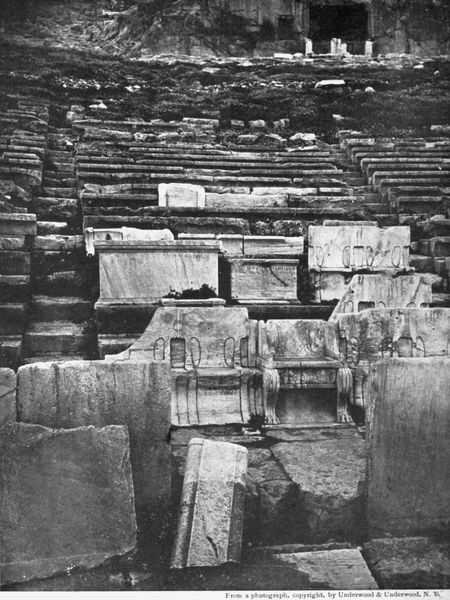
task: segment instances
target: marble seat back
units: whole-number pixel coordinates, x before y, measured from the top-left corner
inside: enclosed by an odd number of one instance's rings
[[[448,356],[450,348],[450,308],[425,308],[423,309],[375,309],[365,310],[359,313],[338,316],[338,320],[340,340],[340,348],[349,365],[354,366],[361,363],[371,363],[378,359],[393,356],[415,358],[434,356]]]
[[[337,358],[338,354],[338,340],[337,329],[333,324],[319,320],[268,320],[266,324],[260,320],[258,338],[258,356],[264,357],[272,356],[275,362],[279,360],[312,359],[322,359],[326,357]]]

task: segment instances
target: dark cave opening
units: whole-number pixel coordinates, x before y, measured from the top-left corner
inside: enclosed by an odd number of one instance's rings
[[[356,41],[365,40],[369,38],[368,25],[368,11],[364,5],[318,5],[310,7],[310,22],[309,37],[315,41],[327,41],[333,38],[339,38],[343,41]]]

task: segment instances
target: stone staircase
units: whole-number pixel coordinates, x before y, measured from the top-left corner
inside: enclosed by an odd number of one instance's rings
[[[433,306],[450,306],[448,258],[450,254],[449,234],[450,144],[450,138],[443,136],[437,137],[397,139],[387,138],[373,138],[353,132],[341,132],[338,136],[341,148],[353,163],[359,167],[368,184],[388,205],[390,215],[396,220],[395,224],[411,226],[412,237],[410,265],[427,280],[431,283],[433,292]]]

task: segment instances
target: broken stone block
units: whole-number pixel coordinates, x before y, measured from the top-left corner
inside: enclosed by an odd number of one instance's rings
[[[364,545],[364,556],[372,572],[381,586],[386,589],[447,589],[450,585],[450,560],[442,544],[440,545],[425,537],[416,537],[412,538],[384,538],[372,540]]]
[[[369,427],[368,444],[368,524],[371,537],[426,535],[433,533],[446,532],[450,518],[450,506],[448,500],[448,491],[450,484],[450,472],[448,468],[450,452],[448,400],[450,396],[450,360],[447,356],[426,358],[393,358],[373,363],[369,373],[368,388],[370,407],[368,418]]]
[[[247,449],[239,445],[194,438],[189,444],[177,530],[171,560],[171,568],[215,566],[229,562],[240,562],[241,551],[245,494],[245,477],[247,469]]]
[[[361,590],[378,589],[378,586],[361,554],[358,549],[337,549],[334,550],[280,554],[274,554],[272,559],[278,563],[290,565],[307,575],[311,583],[323,589],[342,590]]]
[[[167,438],[170,427],[170,377],[167,363],[140,362],[110,363],[99,361],[69,361],[58,363],[35,363],[21,367],[18,372],[18,420],[56,428],[72,428],[90,425],[101,426],[112,424],[126,425],[129,431],[132,467],[136,499],[136,506],[139,511],[152,509],[169,496],[170,482],[169,446]]]
[[[129,441],[126,426],[112,426],[97,428],[92,426],[66,430],[56,430],[32,424],[11,423],[0,430],[1,465],[1,564],[2,584],[25,581],[42,578],[78,567],[92,568],[101,564],[111,557],[125,554],[134,549],[136,542],[136,525],[133,487],[129,457]]]
[[[197,243],[178,241],[172,242],[106,241],[97,243],[96,247],[99,254],[100,297],[97,306],[113,303],[155,303],[172,291],[182,292],[187,289],[198,289],[205,284],[218,291],[218,263],[219,245],[214,242]]]
[[[168,184],[159,184],[158,189],[158,205],[170,208],[175,208],[179,207],[184,208],[204,208],[206,199],[205,190],[202,186],[190,184],[172,183]]]
[[[0,427],[2,427],[8,423],[16,421],[16,374],[12,369],[0,368]]]
[[[336,321],[340,313],[353,313],[372,308],[427,308],[432,300],[431,286],[420,276],[412,275],[393,277],[386,274],[378,274],[376,275],[355,275],[347,286],[347,290],[335,307],[329,321]]]
[[[303,541],[308,542],[321,543],[330,539],[339,540],[358,540],[364,537],[365,525],[364,507],[365,447],[364,441],[354,428],[338,429],[330,435],[323,435],[320,430],[310,432],[307,440],[295,442],[283,442],[273,445],[271,450],[288,475],[297,485],[302,508],[301,517],[303,524]]]

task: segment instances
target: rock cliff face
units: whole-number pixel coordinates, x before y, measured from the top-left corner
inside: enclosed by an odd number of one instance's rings
[[[356,0],[344,3],[340,0],[302,0],[294,2],[283,0],[169,0],[4,0],[0,7],[0,31],[47,39],[58,44],[87,49],[103,49],[108,52],[137,56],[159,54],[187,54],[197,56],[237,56],[271,54],[275,51],[299,52],[304,50],[304,40],[307,35],[321,42],[315,45],[315,51],[327,51],[330,37],[340,37],[359,53],[365,37],[374,39],[376,52],[385,54],[390,52],[418,54],[424,56],[450,53],[450,5],[447,0]]]

